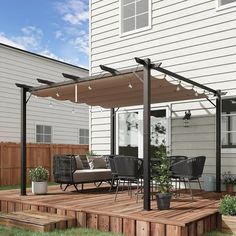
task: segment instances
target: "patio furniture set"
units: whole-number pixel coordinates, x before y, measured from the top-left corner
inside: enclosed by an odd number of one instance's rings
[[[142,189],[143,167],[143,159],[131,156],[116,155],[98,156],[72,155],[55,155],[53,162],[53,169],[54,181],[60,184],[61,189],[66,190],[69,185],[73,185],[78,192],[78,184],[81,184],[81,190],[83,190],[83,185],[86,183],[94,183],[98,188],[102,182],[108,182],[111,186],[110,190],[116,183],[116,189],[115,200],[116,200],[118,191],[121,183],[127,182],[128,189],[128,193],[132,196],[131,186],[134,181],[137,185],[137,202],[138,198],[138,192]],[[169,156],[171,176],[175,183],[175,189],[180,191],[180,183],[183,182],[186,190],[186,181],[188,184],[191,197],[193,198],[192,188],[190,182],[193,181],[197,181],[201,190],[202,188],[199,179],[202,175],[205,163],[206,156],[199,156],[191,158],[187,158],[186,156]],[[158,158],[156,159],[152,159],[151,165],[158,165]],[[63,184],[67,185],[63,188]]]

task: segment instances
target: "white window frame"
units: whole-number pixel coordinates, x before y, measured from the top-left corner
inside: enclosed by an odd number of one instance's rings
[[[222,5],[221,2],[222,4],[222,0],[216,0],[216,9],[219,10],[230,9],[228,8],[236,7],[236,1],[234,2]]]
[[[35,124],[35,143],[42,143],[49,144],[53,143],[53,126],[44,124]],[[51,142],[44,142],[46,141],[41,142],[37,142],[37,126],[43,126],[43,127],[47,126],[51,127]]]
[[[79,144],[85,145],[89,145],[89,130],[88,128],[79,128]],[[82,137],[81,133],[81,130],[88,130],[88,136],[84,136],[84,134]],[[81,143],[81,138],[83,138],[87,140],[88,140],[88,142],[86,143]]]
[[[150,0],[148,0],[148,25],[144,27],[137,29],[132,30],[127,32],[121,32],[123,31],[122,26],[122,14],[123,16],[122,8],[122,4],[123,0],[119,0],[119,31],[120,37],[125,36],[131,35],[134,34],[145,31],[151,29],[152,23],[151,25],[152,15],[152,1]]]

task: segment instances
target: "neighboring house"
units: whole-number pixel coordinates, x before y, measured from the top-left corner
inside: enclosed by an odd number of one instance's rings
[[[137,66],[134,57],[149,58],[155,62],[162,62],[162,67],[214,89],[220,89],[227,93],[223,102],[222,127],[222,171],[230,171],[236,174],[236,37],[236,0],[150,0],[90,0],[91,30],[90,40],[91,46],[91,74],[95,75],[101,72],[99,65],[102,64],[118,70]],[[205,99],[193,101],[166,103],[152,105],[152,145],[158,145],[164,137],[173,155],[183,154],[190,157],[198,155],[206,155],[207,159],[204,171],[208,174],[215,173],[215,108],[211,102]],[[116,152],[142,156],[142,107],[127,107],[121,108],[116,112],[117,122],[116,139],[117,147]],[[92,106],[90,119],[91,127],[91,149],[98,154],[110,153],[110,111]],[[189,109],[191,113],[190,127],[184,127],[183,117]],[[216,102],[211,98],[212,103]]]
[[[37,81],[36,78],[57,82],[66,80],[61,73],[65,73],[84,77],[88,76],[88,70],[83,68],[65,63],[19,49],[2,44],[0,44],[0,109],[1,113],[0,118],[0,142],[20,142],[20,116],[21,112],[20,107],[20,89],[14,85],[16,83],[25,84],[33,86],[40,85]],[[27,106],[27,142],[36,143],[78,144],[88,144],[89,138],[89,109],[87,105],[80,105],[70,102],[62,102],[46,98],[38,98],[34,96],[30,96]],[[60,90],[57,95],[60,96]]]

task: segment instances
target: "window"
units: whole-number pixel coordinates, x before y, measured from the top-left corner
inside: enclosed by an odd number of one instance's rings
[[[222,101],[222,129],[221,127],[222,133],[221,131],[222,139],[222,147],[225,148],[235,148],[236,146],[236,98],[234,99],[226,99]]]
[[[219,6],[221,6],[231,3],[236,2],[236,0],[218,0],[219,2]]]
[[[79,129],[79,143],[82,144],[89,144],[89,130],[87,129]]]
[[[218,0],[218,7],[222,7],[227,5],[228,7],[228,4],[236,3],[236,0]]]
[[[36,143],[52,143],[52,128],[51,126],[41,125],[36,125]]]
[[[120,0],[121,2],[121,32],[122,34],[136,30],[142,29],[146,28],[150,26],[150,15],[151,11],[150,9],[151,4],[149,0]]]

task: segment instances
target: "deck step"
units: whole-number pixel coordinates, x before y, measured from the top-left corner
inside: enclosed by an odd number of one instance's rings
[[[46,232],[51,231],[57,229],[63,229],[72,227],[76,225],[76,219],[72,217],[68,216],[63,216],[51,213],[36,211],[29,210],[25,211],[21,211],[8,213],[0,213],[0,224],[9,227],[16,227],[20,228],[27,229],[34,231]]]

